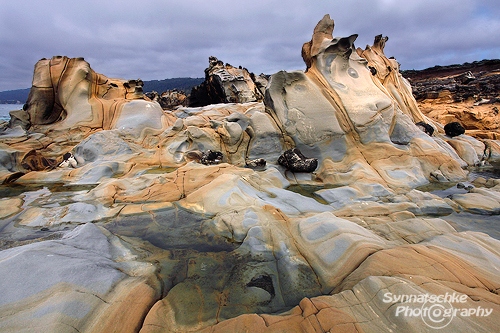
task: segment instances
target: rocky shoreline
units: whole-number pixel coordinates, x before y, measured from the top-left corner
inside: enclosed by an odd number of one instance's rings
[[[500,60],[484,60],[460,65],[438,66],[419,71],[405,71],[401,74],[409,79],[412,85],[414,95],[423,113],[444,125],[453,121],[460,122],[467,130],[469,135],[480,138],[498,139],[500,134],[500,121],[498,115],[498,105],[500,101]]]
[[[500,309],[500,242],[494,219],[500,215],[500,178],[473,176],[472,171],[500,168],[500,146],[494,125],[475,129],[457,113],[433,114],[444,104],[449,111],[460,103],[477,103],[478,98],[490,100],[475,107],[495,108],[494,94],[466,97],[439,81],[432,89],[400,74],[398,61],[383,54],[387,37],[380,35],[365,50],[354,47],[357,35],[333,38],[334,21],[325,15],[301,50],[307,71],[280,72],[260,77],[210,57],[204,84],[195,89],[196,102],[190,106],[180,95],[164,96],[145,95],[140,80],[119,80],[94,72],[85,59],[60,56],[41,60],[35,65],[33,84],[25,109],[11,112],[11,120],[0,129],[0,273],[3,279],[0,288],[0,331],[5,332],[273,332],[291,331],[372,332],[495,331]],[[463,219],[478,220],[489,216],[490,235],[477,231]],[[453,309],[449,316],[415,313],[434,306]],[[456,121],[463,124],[465,134],[446,134],[444,125]],[[462,74],[447,72],[448,80],[460,80]],[[414,99],[412,86],[426,98]],[[489,75],[472,73],[479,82]],[[414,302],[400,301],[411,296]]]

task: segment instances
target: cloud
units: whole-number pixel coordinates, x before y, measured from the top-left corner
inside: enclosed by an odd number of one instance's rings
[[[54,0],[36,1],[20,0],[15,2],[0,0],[0,91],[30,87],[34,65],[40,59],[60,55],[85,58],[94,70],[110,77],[152,79],[187,76],[202,77],[208,64],[208,57],[212,55],[235,66],[241,65],[258,74],[262,72],[271,74],[280,70],[305,69],[300,53],[302,44],[310,39],[315,25],[327,13],[335,20],[334,36],[347,36],[355,33],[360,34],[355,45],[364,48],[366,44],[372,44],[374,35],[383,34],[390,37],[385,50],[387,55],[396,57],[404,69],[415,69],[498,57],[500,53],[500,5],[497,0],[413,0],[333,1],[293,0],[284,2],[280,0],[235,2],[226,0],[212,1],[198,1],[194,0],[174,1],[149,0],[143,1],[70,1]]]

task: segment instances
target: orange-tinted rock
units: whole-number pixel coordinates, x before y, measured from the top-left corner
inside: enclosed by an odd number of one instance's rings
[[[451,288],[458,287],[460,292],[464,292],[471,296],[480,294],[500,304],[500,297],[489,292],[498,288],[500,282],[491,275],[484,272],[479,271],[468,263],[457,257],[448,253],[444,250],[433,246],[412,245],[398,248],[379,251],[371,256],[347,277],[335,290],[339,291],[351,289],[358,282],[369,276],[399,276],[407,278],[421,276],[427,279],[439,281]]]
[[[142,80],[132,80],[128,81],[116,79],[110,79],[103,75],[94,72],[83,58],[70,58],[63,56],[56,56],[49,60],[43,58],[35,65],[33,83],[29,96],[24,108],[29,115],[30,125],[46,125],[74,117],[72,109],[77,107],[74,102],[79,99],[73,94],[76,94],[89,99],[92,119],[104,121],[101,125],[104,129],[110,128],[113,120],[109,115],[112,108],[119,112],[120,105],[115,103],[119,100],[130,100],[143,98],[142,87]],[[93,103],[97,100],[105,101],[100,103]],[[89,117],[89,114],[79,115]]]
[[[31,150],[24,156],[21,162],[21,166],[25,169],[31,171],[40,171],[53,169],[58,165],[58,161],[51,159],[46,158],[41,154],[35,150]]]
[[[395,100],[402,111],[411,118],[414,123],[427,121],[421,112],[412,94],[412,90],[409,82],[399,73],[399,63],[393,58],[388,58],[384,53],[385,44],[389,38],[381,35],[377,35],[372,46],[367,46],[365,50],[357,48],[357,53],[362,57],[368,60],[368,66],[376,84],[380,84],[384,86],[388,94]]]
[[[333,38],[333,22],[327,15],[318,24],[311,39],[302,49],[307,71],[279,72],[270,77],[265,101],[188,107],[180,106],[164,112],[157,102],[141,99],[141,82],[108,79],[93,72],[84,60],[59,57],[38,64],[29,112],[21,111],[40,122],[25,130],[23,116],[12,122],[17,125],[0,133],[0,179],[13,183],[1,187],[0,261],[2,275],[0,331],[16,332],[39,326],[51,331],[182,332],[190,331],[213,332],[387,332],[424,331],[428,328],[422,317],[402,316],[396,311],[403,303],[385,294],[428,296],[455,292],[466,298],[456,309],[477,306],[499,312],[500,249],[497,230],[483,229],[494,237],[472,231],[457,232],[454,227],[477,230],[477,225],[451,224],[467,210],[472,219],[489,218],[475,213],[496,214],[500,206],[499,181],[477,178],[473,186],[445,190],[454,193],[444,198],[414,187],[433,181],[446,182],[466,179],[463,167],[500,159],[500,147],[495,140],[480,141],[467,135],[446,138],[441,125],[422,116],[436,130],[430,135],[414,124],[422,117],[415,105],[406,82],[399,76],[397,63],[383,54],[386,37],[379,36],[361,59],[353,46],[356,36]],[[254,89],[243,70],[214,60],[212,81],[223,80],[215,97],[247,98]],[[291,172],[276,163],[280,154],[298,146],[305,156],[317,158],[320,166],[314,173]],[[496,315],[482,318],[454,318],[447,331],[493,331],[499,327]],[[45,170],[51,159],[57,160],[71,152],[77,165]],[[210,166],[199,163],[212,151],[217,153]],[[27,167],[41,171],[21,171],[20,159],[32,150],[25,159]],[[261,159],[267,160],[258,171],[247,166]],[[44,97],[44,88],[57,92],[52,100]],[[54,84],[47,71],[58,79]]]
[[[414,123],[426,120],[419,110],[413,97],[408,82],[399,74],[397,62],[384,56],[383,49],[386,38],[378,36],[372,48],[360,53],[369,59],[360,58],[354,47],[355,35],[341,38],[333,36],[333,22],[327,14],[316,26],[311,41],[303,45],[302,54],[307,67],[306,72],[279,72],[271,76],[266,92],[266,102],[267,110],[277,122],[290,148],[296,147],[306,156],[318,159],[317,177],[320,181],[337,183],[343,177],[349,185],[351,180],[359,177],[347,177],[346,173],[355,168],[357,174],[364,174],[367,179],[381,183],[390,188],[413,187],[429,182],[432,173],[445,168],[444,180],[460,179],[465,176],[461,168],[463,161],[448,144],[421,131]],[[370,64],[381,69],[375,78],[368,68]]]
[[[499,100],[500,92],[499,84],[500,80],[499,66],[500,60],[484,60],[460,65],[438,66],[418,71],[404,71],[403,75],[411,80],[414,94],[423,113],[443,125],[456,121],[464,126],[467,134],[478,138],[499,140],[500,136]]]

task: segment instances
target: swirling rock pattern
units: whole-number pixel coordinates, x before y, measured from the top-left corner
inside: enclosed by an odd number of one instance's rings
[[[0,180],[5,183],[0,188],[0,295],[0,331],[5,332],[35,331],[82,332],[259,332],[308,331],[368,332],[431,331],[421,317],[402,316],[397,309],[403,303],[386,295],[440,295],[457,293],[465,302],[453,305],[461,309],[480,306],[497,314],[500,310],[500,236],[495,229],[485,229],[488,234],[465,229],[456,216],[493,222],[500,212],[500,180],[479,178],[456,189],[451,181],[465,181],[469,165],[500,163],[500,145],[497,140],[479,140],[466,135],[447,138],[441,125],[421,114],[395,61],[382,53],[387,37],[377,36],[374,45],[364,50],[354,49],[355,36],[333,38],[334,22],[327,15],[317,24],[310,42],[304,43],[302,54],[308,70],[272,74],[266,87],[264,102],[244,100],[193,107],[179,106],[169,111],[142,97],[140,81],[114,80],[93,72],[84,60],[59,57],[37,63],[30,100],[22,116],[0,132]],[[498,327],[497,316],[455,317],[442,331],[495,331]],[[318,164],[307,173],[280,166],[277,160],[286,151],[299,151]],[[430,181],[448,184],[442,196],[425,191],[420,185],[431,185]],[[72,166],[56,166],[66,156],[73,156]],[[199,163],[209,151],[217,152],[208,164]],[[420,121],[435,129],[424,133]]]

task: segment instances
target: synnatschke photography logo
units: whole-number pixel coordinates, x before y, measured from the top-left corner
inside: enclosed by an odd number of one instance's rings
[[[455,317],[489,317],[492,313],[494,309],[479,306],[469,307],[464,306],[468,297],[464,294],[454,293],[446,293],[442,295],[437,295],[424,293],[416,295],[396,294],[388,292],[383,295],[383,303],[398,304],[395,313],[396,317],[402,316],[407,317],[420,317],[429,328],[440,329],[445,327],[450,324]],[[454,303],[458,307],[453,307]]]

